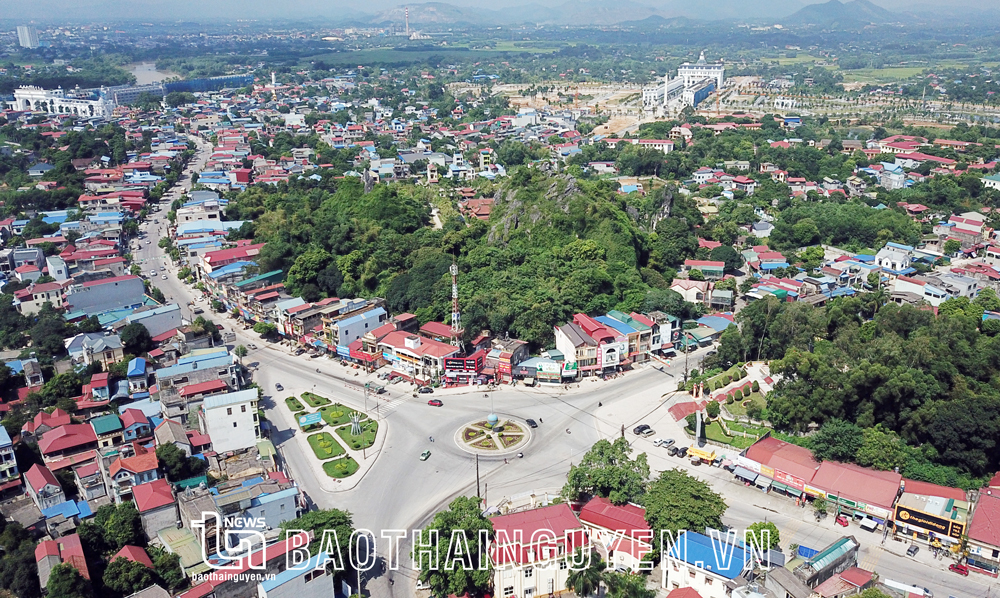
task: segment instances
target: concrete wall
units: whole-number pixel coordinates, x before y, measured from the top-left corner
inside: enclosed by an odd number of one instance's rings
[[[142,525],[148,539],[149,538],[155,538],[158,530],[175,527],[178,519],[176,502],[156,509],[151,510],[141,514]]]
[[[70,306],[69,311],[77,311],[82,310],[88,313],[92,313],[138,305],[142,304],[144,292],[144,286],[141,278],[137,278],[118,281],[113,283],[101,284],[89,287],[80,287],[71,294],[67,295],[67,302]]]

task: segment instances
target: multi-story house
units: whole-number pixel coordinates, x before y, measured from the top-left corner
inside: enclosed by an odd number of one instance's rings
[[[107,495],[107,490],[105,484],[104,474],[101,470],[99,463],[96,460],[91,462],[78,466],[73,469],[76,484],[80,494],[80,497],[87,501],[96,499]]]
[[[201,431],[211,437],[214,450],[219,453],[248,449],[261,440],[260,427],[257,411],[258,393],[256,389],[247,390],[206,397],[199,412],[199,422]]]
[[[103,448],[119,445],[123,442],[123,427],[122,422],[118,415],[112,414],[108,414],[89,420],[97,439],[98,447]]]
[[[119,456],[115,458],[108,467],[108,476],[112,499],[117,503],[131,500],[134,486],[154,481],[161,478],[158,469],[158,461],[155,452],[136,444],[123,446]]]
[[[14,453],[12,440],[4,427],[0,425],[0,492],[2,492],[11,481],[18,481],[20,475]]]
[[[635,504],[615,505],[605,498],[597,497],[590,500],[580,511],[579,518],[589,534],[591,541],[606,553],[609,568],[622,568],[635,572],[640,571],[640,563],[653,548],[653,533],[645,518],[645,509]]]
[[[749,562],[742,542],[738,540],[732,543],[725,542],[725,535],[715,540],[700,533],[688,531],[680,533],[667,551],[667,555],[662,564],[662,587],[670,591],[680,588],[691,588],[704,598],[729,598],[731,590],[729,586],[738,577],[749,571]],[[718,559],[720,546],[728,553],[725,557]]]
[[[577,371],[586,374],[597,367],[597,341],[585,333],[581,327],[571,322],[561,326],[554,327],[555,344],[557,349],[563,354],[567,363],[575,363]]]
[[[62,503],[66,500],[63,490],[57,479],[47,467],[36,463],[24,475],[28,493],[40,512]]]
[[[589,543],[585,529],[566,503],[493,517],[492,521],[495,534],[489,553],[494,569],[493,585],[496,590],[496,596],[504,598],[561,594],[566,591],[566,580],[569,573],[569,560],[577,549],[585,549]]]

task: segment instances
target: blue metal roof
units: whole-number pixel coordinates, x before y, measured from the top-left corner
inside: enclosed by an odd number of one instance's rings
[[[687,531],[680,535],[669,551],[669,557],[679,560],[703,569],[726,579],[733,579],[740,575],[747,566],[746,553],[743,542],[737,540],[735,544],[726,543],[726,536],[720,533],[718,537],[713,539],[699,533]]]
[[[323,567],[329,558],[327,552],[320,552],[304,563],[296,567],[289,568],[271,578],[259,582],[265,593],[268,592],[312,571],[317,569]]]
[[[144,375],[146,370],[146,362],[144,358],[137,357],[130,360],[128,365],[127,374],[128,377],[139,376]]]
[[[605,315],[595,317],[594,319],[608,327],[609,327],[624,335],[634,334],[637,330],[611,317]]]

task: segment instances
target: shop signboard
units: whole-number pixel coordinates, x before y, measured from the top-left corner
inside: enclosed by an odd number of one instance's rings
[[[739,454],[735,459],[735,464],[755,473],[761,474],[761,467],[760,463],[759,463]]]
[[[774,469],[770,467],[763,465],[760,465],[760,469],[759,473],[768,477],[774,480],[775,473]]]
[[[774,470],[774,474],[773,479],[787,486],[800,490],[804,490],[804,483],[801,479],[786,473],[779,470]]]
[[[961,538],[965,527],[963,523],[928,514],[905,506],[897,505],[895,511],[895,521],[903,524],[908,527],[915,527],[957,539]]]

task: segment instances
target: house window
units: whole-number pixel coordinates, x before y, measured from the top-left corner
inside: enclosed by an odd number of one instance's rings
[[[566,560],[562,558],[559,562],[559,569],[561,570],[565,570],[568,568],[568,564]]]
[[[237,426],[237,422],[233,422],[233,427],[236,428]]]
[[[705,584],[706,586],[710,586],[712,585],[714,580],[710,577],[706,575],[705,578]]]
[[[514,593],[514,587],[512,586],[507,586],[503,588],[503,597],[506,598],[511,597]]]
[[[527,578],[532,578],[533,576],[533,568],[529,567],[524,570],[524,577]]]
[[[689,570],[689,576],[691,579],[695,579],[696,578],[696,574],[695,570],[691,569],[693,570]]]
[[[232,415],[232,408],[227,408],[227,415]]]
[[[246,411],[246,405],[242,405],[241,408],[241,412],[245,413]]]

